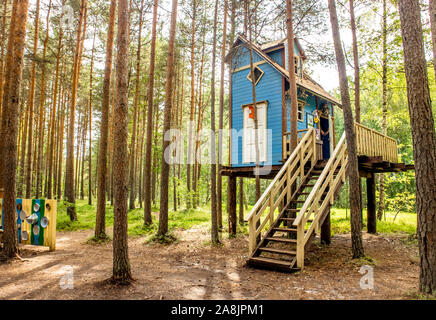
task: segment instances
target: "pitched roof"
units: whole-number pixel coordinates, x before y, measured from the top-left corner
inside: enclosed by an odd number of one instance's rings
[[[332,96],[308,75],[304,73],[303,77],[296,77],[297,86],[299,86],[315,94],[320,96],[330,102],[339,106],[341,106],[341,102]],[[268,43],[260,47],[253,43],[251,45],[254,51],[266,61],[270,64],[280,73],[287,79],[289,80],[289,72],[264,52],[265,50],[284,43],[285,39]],[[226,62],[229,62],[234,53],[239,42],[245,43],[246,45],[250,45],[250,43],[243,35],[238,35],[237,39],[233,45],[225,59]]]
[[[277,40],[265,43],[260,45],[259,47],[262,51],[266,51],[278,47],[284,46],[287,40],[287,38],[284,38],[280,40]],[[308,59],[297,37],[294,37],[295,42],[299,51],[301,54],[301,58],[304,60]]]

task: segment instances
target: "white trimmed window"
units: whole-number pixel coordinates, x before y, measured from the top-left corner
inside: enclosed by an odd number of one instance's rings
[[[300,100],[298,102],[297,116],[297,120],[301,122],[304,122],[304,114],[305,102]]]

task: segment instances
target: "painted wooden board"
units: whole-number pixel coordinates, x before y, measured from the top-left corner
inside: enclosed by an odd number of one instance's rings
[[[18,243],[40,246],[48,246],[52,251],[56,249],[56,222],[57,202],[56,200],[34,199],[17,199],[17,221]],[[34,213],[38,218],[36,223],[32,225],[26,221],[21,219],[21,214],[25,214],[27,218]],[[48,218],[48,224],[46,228],[41,227],[41,220],[44,216]],[[1,223],[3,228],[3,211],[1,211],[2,218]],[[3,204],[3,199],[1,199],[1,203]]]

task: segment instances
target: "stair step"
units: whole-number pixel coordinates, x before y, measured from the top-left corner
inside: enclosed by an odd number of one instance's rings
[[[300,209],[286,209],[286,211],[291,212],[292,212],[296,213],[300,211]]]
[[[274,237],[267,237],[266,240],[269,241],[276,242],[291,243],[293,244],[297,243],[297,240],[295,239],[282,238]]]
[[[295,218],[279,218],[279,220],[292,222],[295,221]]]
[[[316,185],[314,184],[305,184],[301,185],[305,188],[308,187],[313,187]]]
[[[291,202],[296,203],[304,204],[306,201],[304,200],[294,200]]]
[[[282,228],[279,227],[271,229],[274,231],[285,232],[297,232],[297,228]]]
[[[265,252],[271,253],[282,254],[287,255],[294,256],[296,255],[296,251],[285,250],[281,249],[277,249],[265,247],[260,247],[259,250]]]
[[[279,218],[279,220],[283,221],[287,221],[291,222],[295,221],[295,218]],[[313,219],[310,219],[306,221],[309,223],[313,222]]]
[[[299,269],[296,269],[292,268],[295,262],[293,261],[286,261],[278,259],[269,258],[263,257],[252,257],[247,261],[249,265],[255,267],[262,267],[270,269],[274,269],[284,271],[290,272],[291,271],[295,271]]]

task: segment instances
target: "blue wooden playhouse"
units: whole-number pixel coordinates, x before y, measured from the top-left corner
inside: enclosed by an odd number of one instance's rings
[[[264,134],[259,135],[261,165],[267,164],[278,170],[290,154],[289,145],[290,113],[291,100],[288,93],[289,89],[289,78],[287,62],[287,41],[284,39],[260,45],[252,44],[253,52],[254,80],[256,84],[256,104],[259,129],[266,129]],[[249,42],[243,36],[239,35],[226,58],[226,62],[231,66],[231,92],[229,116],[231,130],[229,160],[233,173],[240,172],[244,175],[245,170],[255,166],[254,139],[243,131],[253,125],[252,115],[253,109],[252,82],[250,68]],[[334,105],[340,106],[340,102],[327,92],[304,72],[303,68],[306,57],[299,41],[295,39],[295,51],[298,97],[298,129],[300,133],[311,127],[317,128],[316,120],[321,107],[328,107],[329,111],[330,137],[329,148],[334,148]]]
[[[323,243],[330,244],[330,209],[346,180],[348,173],[348,153],[345,133],[335,143],[334,120],[334,106],[341,104],[304,72],[305,53],[295,38],[295,53],[298,96],[298,101],[290,101],[287,59],[287,39],[259,45],[251,44],[242,36],[238,37],[226,58],[231,70],[231,92],[229,112],[231,133],[230,138],[229,166],[223,167],[220,174],[228,176],[227,204],[229,219],[229,231],[236,235],[236,177],[253,177],[257,174],[264,179],[272,179],[246,217],[249,232],[248,241],[249,255],[247,261],[249,266],[291,272],[304,268],[305,251],[318,233]],[[366,187],[367,201],[367,228],[370,233],[376,233],[375,173],[398,172],[411,170],[413,166],[399,163],[398,148],[396,140],[357,123],[354,127],[360,176],[367,179]],[[296,103],[299,140],[297,147],[290,152],[290,117],[291,103]],[[263,173],[254,170],[257,145]],[[256,113],[258,122],[258,145],[255,144],[254,117]],[[250,46],[253,54],[253,77],[251,72]],[[256,89],[255,102],[253,96],[253,83]]]

